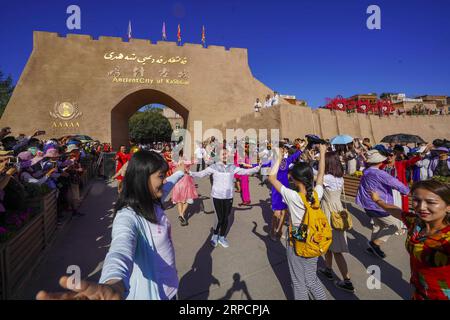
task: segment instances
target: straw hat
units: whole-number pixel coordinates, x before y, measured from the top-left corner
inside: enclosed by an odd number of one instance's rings
[[[76,146],[78,145],[73,144],[69,144],[71,145],[68,145],[66,152],[66,153],[70,153],[75,150],[79,150],[80,149]]]
[[[22,168],[26,168],[31,167],[43,160],[43,157],[41,156],[33,156],[31,152],[27,151],[26,151],[19,153],[18,158],[20,161],[20,167]]]
[[[59,157],[61,156],[58,150],[57,150],[53,148],[49,149],[45,152],[44,157],[47,158]]]
[[[378,150],[374,149],[373,149],[367,152],[367,163],[375,164],[384,162],[387,158],[381,154]]]
[[[0,156],[12,155],[14,152],[13,150],[7,150],[9,151],[4,150],[0,150]]]

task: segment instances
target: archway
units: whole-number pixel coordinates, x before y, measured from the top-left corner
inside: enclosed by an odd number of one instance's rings
[[[137,110],[143,106],[151,104],[160,104],[168,107],[181,116],[183,125],[183,128],[186,128],[188,119],[189,112],[187,108],[182,105],[172,97],[158,90],[150,89],[140,89],[142,90],[135,91],[125,96],[111,111],[111,141],[113,149],[117,150],[118,147],[123,144],[128,144],[128,137],[129,131],[128,120]]]

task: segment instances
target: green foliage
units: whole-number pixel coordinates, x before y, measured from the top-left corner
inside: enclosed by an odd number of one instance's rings
[[[154,141],[170,141],[172,130],[171,126],[168,120],[162,114],[159,110],[149,109],[143,112],[138,112],[129,119],[130,137],[134,139],[139,143],[144,143]]]
[[[3,113],[8,103],[14,89],[12,77],[8,75],[5,79],[3,74],[0,70],[0,118]]]

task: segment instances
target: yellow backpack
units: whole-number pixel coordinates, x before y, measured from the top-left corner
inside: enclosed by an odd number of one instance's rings
[[[320,204],[316,190],[313,195],[315,202],[313,206],[307,200],[305,195],[300,192],[299,195],[305,206],[305,213],[302,222],[298,228],[292,226],[292,222],[290,222],[289,229],[290,241],[290,245],[294,247],[296,255],[307,258],[316,257],[320,256],[326,253],[332,242],[332,230],[330,225],[326,216],[320,207]]]

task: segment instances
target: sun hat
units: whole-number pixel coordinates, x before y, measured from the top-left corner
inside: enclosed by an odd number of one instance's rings
[[[79,149],[75,144],[71,144],[69,145],[68,146],[66,152],[67,153],[69,153],[75,150],[79,150]]]
[[[13,154],[15,152],[12,150],[0,150],[0,156],[4,156]]]
[[[61,156],[58,150],[53,148],[49,149],[45,152],[44,157],[44,158],[48,158],[59,157]]]
[[[21,162],[24,161],[31,161],[31,160],[33,157],[32,153],[29,151],[23,151],[18,154],[18,157]]]
[[[19,152],[18,158],[20,162],[20,167],[24,169],[33,166],[39,162],[44,158],[40,156],[33,156],[31,152],[29,151],[25,151],[20,153]]]
[[[432,150],[435,151],[447,153],[449,152],[449,149],[445,147],[439,147]]]
[[[380,153],[377,149],[372,149],[367,152],[367,163],[373,164],[380,163],[384,162],[387,158]]]

